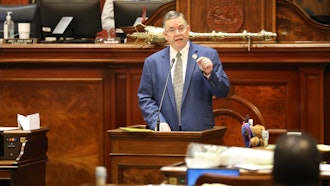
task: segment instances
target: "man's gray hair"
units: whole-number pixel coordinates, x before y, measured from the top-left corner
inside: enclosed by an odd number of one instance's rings
[[[187,21],[184,15],[183,14],[183,13],[172,10],[172,11],[167,12],[164,17],[163,20],[163,27],[165,27],[165,23],[167,20],[176,18],[181,17],[183,18],[186,24],[187,24]]]

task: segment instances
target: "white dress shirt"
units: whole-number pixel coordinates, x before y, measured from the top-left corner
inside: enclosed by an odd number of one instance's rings
[[[115,28],[114,13],[114,11],[113,0],[105,0],[105,1],[102,12],[101,16],[102,28],[104,30],[109,30],[111,28]]]

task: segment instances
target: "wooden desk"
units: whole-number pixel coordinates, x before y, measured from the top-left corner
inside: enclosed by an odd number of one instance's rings
[[[2,158],[9,158],[6,155],[1,157],[0,164],[0,186],[45,186],[46,163],[48,160],[46,153],[48,148],[48,140],[46,134],[48,131],[47,127],[35,130],[29,131],[18,130],[8,131],[4,131],[1,135],[5,140],[9,138],[16,139],[19,141],[15,144],[13,146],[18,146],[13,149],[18,148],[19,151],[16,159],[6,160]],[[4,150],[6,154],[6,146],[4,146]],[[15,154],[17,152],[11,152]],[[14,147],[7,147],[12,148]]]
[[[121,129],[107,130],[110,137],[111,145],[110,156],[111,168],[110,177],[111,183],[122,184],[160,184],[164,179],[160,171],[160,167],[180,161],[183,161],[186,154],[187,147],[189,143],[194,142],[219,145],[223,145],[223,137],[226,131],[226,127],[215,127],[217,128],[195,132],[187,132],[183,131],[177,132],[123,132]]]

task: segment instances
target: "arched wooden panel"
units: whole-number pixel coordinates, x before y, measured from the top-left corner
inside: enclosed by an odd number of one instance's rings
[[[225,145],[232,146],[243,146],[243,139],[241,135],[241,127],[242,123],[247,115],[254,119],[254,124],[260,124],[266,126],[265,120],[260,111],[257,107],[247,100],[237,95],[232,95],[231,97],[219,99],[214,99],[215,105],[221,105],[221,108],[217,108],[213,110],[215,118],[216,126],[227,126],[227,131],[225,135],[224,140]]]
[[[278,33],[277,39],[280,41],[330,41],[330,25],[321,24],[313,20],[302,8],[295,4],[290,1],[276,1],[276,5],[277,9],[276,13],[277,25],[276,24],[277,30],[277,35]]]

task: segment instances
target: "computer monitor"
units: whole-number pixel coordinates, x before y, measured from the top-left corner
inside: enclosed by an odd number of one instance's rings
[[[38,0],[37,3],[39,4],[41,12],[42,23],[43,37],[60,37],[74,39],[94,39],[98,32],[102,30],[101,25],[100,0]],[[54,34],[52,33],[54,29],[62,18],[63,17],[73,17],[73,19],[65,30],[63,35]]]
[[[135,0],[127,1],[119,0],[115,0],[113,1],[114,5],[114,9],[115,27],[117,28],[133,26],[137,18],[142,16],[142,10],[144,6],[146,9],[146,16],[148,17],[152,15],[154,11],[160,7],[160,6],[174,0],[157,0],[153,1],[148,0],[134,1]]]
[[[318,22],[322,24],[330,25],[330,15],[311,15],[311,18]]]
[[[33,38],[37,38],[41,39],[42,37],[41,16],[39,7],[37,4],[19,5],[6,5],[0,4],[0,38],[3,38],[3,24],[6,19],[7,13],[9,11],[13,12],[12,13],[11,17],[14,22],[14,26],[16,37],[17,39],[18,37],[18,23],[30,23],[30,37]]]
[[[187,184],[187,186],[195,186],[198,179],[198,178],[204,174],[215,174],[225,176],[239,176],[240,174],[239,169],[232,168],[234,169],[226,168],[188,168],[186,172]]]

